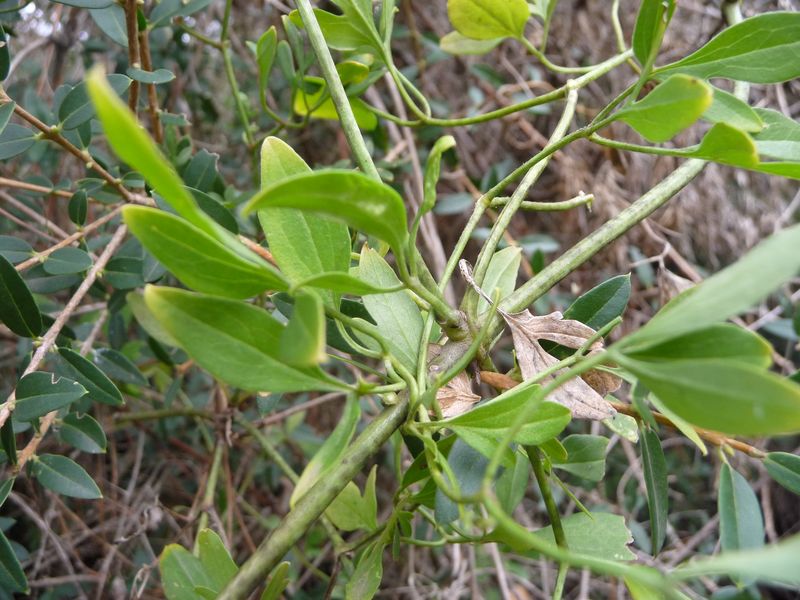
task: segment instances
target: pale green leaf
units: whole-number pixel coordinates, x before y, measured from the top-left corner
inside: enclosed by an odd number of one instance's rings
[[[530,8],[525,0],[448,0],[447,5],[449,18],[454,28],[465,37],[478,40],[488,40],[498,38],[510,37],[519,38],[524,34],[524,29],[530,14]]]

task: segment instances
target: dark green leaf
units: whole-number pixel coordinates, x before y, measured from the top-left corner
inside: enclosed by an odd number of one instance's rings
[[[60,378],[50,373],[36,371],[23,376],[17,384],[16,393],[16,404],[14,410],[15,419],[19,421],[28,421],[64,407],[81,398],[87,393],[86,389],[77,382],[64,377]]]
[[[59,430],[59,436],[66,443],[84,452],[95,454],[105,453],[107,443],[105,434],[100,424],[89,415],[84,415],[80,416],[75,413],[70,413],[62,419]]]
[[[28,242],[20,238],[4,235],[0,235],[0,255],[13,265],[24,261],[30,258],[34,255],[34,251]]]
[[[458,438],[447,456],[447,461],[456,481],[448,481],[449,486],[462,496],[470,496],[476,494],[480,489],[486,467],[489,461],[483,454],[474,449],[463,440]],[[459,516],[458,505],[441,490],[437,488],[435,500],[435,515],[437,523],[445,525],[455,521]]]
[[[562,443],[567,453],[567,460],[562,462],[556,460],[552,461],[554,467],[590,481],[601,481],[605,474],[605,454],[609,439],[601,436],[578,434],[572,434],[563,439]]]
[[[511,37],[518,38],[524,34],[524,29],[530,14],[530,8],[526,0],[448,0],[447,5],[449,19],[455,29],[463,35],[469,38],[479,40],[489,40],[497,38]]]
[[[353,51],[359,49],[373,49],[374,41],[369,32],[364,29],[363,24],[358,22],[354,19],[344,15],[336,15],[326,11],[314,8],[314,14],[322,31],[328,46],[333,49],[343,51]],[[304,27],[298,11],[293,11],[289,16],[291,22],[298,27]]]
[[[91,400],[113,406],[122,406],[125,402],[120,392],[107,376],[94,364],[73,350],[66,348],[59,348],[58,352],[63,361],[65,372],[68,376],[82,385],[87,391]]]
[[[746,550],[760,547],[764,545],[764,525],[759,502],[754,492],[745,478],[726,463],[722,465],[720,476],[718,506],[720,521],[720,538],[723,551]]]
[[[2,133],[8,124],[11,117],[14,113],[16,102],[10,101],[0,106],[0,133]]]
[[[796,276],[800,268],[800,253],[796,252],[800,244],[800,225],[795,225],[776,234],[761,243],[733,265],[714,275],[701,284],[676,297],[644,327],[624,340],[621,345],[628,349],[639,348],[673,338],[724,320],[748,308],[759,301],[784,282]]]
[[[51,1],[78,8],[95,9],[99,9],[107,7],[113,4],[115,0],[51,0]]]
[[[233,298],[248,298],[269,289],[285,290],[286,286],[279,274],[267,263],[261,259],[251,261],[237,254],[211,236],[180,217],[153,208],[137,206],[126,206],[123,210],[123,218],[131,231],[148,251],[187,286],[198,291]]]
[[[152,71],[147,71],[134,67],[129,67],[125,73],[133,80],[146,84],[161,84],[169,82],[175,79],[175,75],[170,71],[163,68]]]
[[[275,58],[277,49],[277,32],[275,26],[272,26],[260,36],[254,50],[258,67],[259,92],[262,100],[262,104],[266,104],[266,92],[269,82],[269,78]]]
[[[15,479],[12,477],[0,483],[0,507],[2,507],[11,491],[12,490]]]
[[[142,386],[147,385],[147,380],[132,361],[123,354],[113,349],[107,348],[101,348],[94,351],[94,362],[103,372],[111,378],[129,384]]]
[[[619,354],[620,364],[632,373],[650,389],[666,407],[683,419],[697,426],[735,435],[773,435],[800,431],[800,385],[760,368],[738,362],[711,359],[676,360],[658,363],[638,361]]]
[[[105,8],[95,9],[89,9],[90,15],[102,32],[104,33],[116,43],[124,47],[128,47],[128,42],[124,9],[119,4],[113,4]]]
[[[16,592],[27,592],[29,588],[27,580],[13,548],[4,534],[0,531],[0,587],[3,591],[11,593]]]
[[[363,174],[351,171],[327,170],[292,176],[263,190],[252,198],[245,207],[246,213],[273,207],[294,208],[321,214],[341,220],[354,228],[388,242],[398,255],[403,255],[407,236],[405,208],[401,197],[390,187]]]
[[[162,326],[198,364],[220,379],[243,389],[258,391],[284,392],[312,390],[338,390],[347,389],[344,384],[329,377],[317,368],[298,369],[285,364],[278,358],[281,335],[284,327],[264,310],[243,302],[190,293],[177,289],[148,286],[145,292],[145,303]],[[213,346],[207,341],[214,340]]]
[[[88,121],[95,116],[95,110],[90,99],[86,82],[81,82],[73,88],[64,98],[59,107],[58,116],[64,129],[73,129]],[[107,83],[117,96],[121,96],[129,87],[132,79],[122,74],[112,74],[106,77]]]
[[[37,138],[35,132],[24,126],[13,123],[9,123],[0,134],[0,160],[7,160],[25,152],[33,145]]]
[[[299,289],[308,287],[319,288],[332,291],[337,293],[357,295],[360,296],[391,293],[399,291],[403,288],[402,284],[388,288],[377,287],[346,273],[332,272],[312,276],[301,281],[294,286]]]
[[[515,460],[513,468],[504,469],[498,478],[496,483],[495,492],[504,511],[508,514],[512,514],[516,508],[524,499],[531,471],[529,459],[521,452],[514,452]]]
[[[10,464],[17,465],[16,435],[14,431],[14,421],[10,417],[0,428],[0,443]]]
[[[68,212],[70,220],[77,225],[81,226],[85,224],[87,216],[88,206],[88,202],[87,195],[85,190],[78,190],[71,197],[68,204]]]
[[[770,452],[764,461],[764,465],[772,478],[786,489],[796,494],[800,495],[800,456],[782,452]]]
[[[45,454],[35,458],[31,468],[32,473],[42,486],[61,495],[84,499],[95,499],[102,498],[102,494],[94,481],[82,467],[67,457],[49,454]]]
[[[598,331],[623,313],[627,305],[631,292],[630,274],[613,277],[598,285],[576,299],[564,313],[564,318],[579,321]]]
[[[0,81],[5,80],[10,71],[10,54],[8,44],[8,39],[2,26],[0,26]]]
[[[281,334],[281,341],[279,347],[279,358],[290,365],[300,367],[310,367],[324,362],[327,356],[325,350],[325,316],[322,301],[314,292],[300,292],[296,297],[292,315]]]
[[[57,250],[50,254],[43,264],[44,271],[52,275],[61,275],[85,272],[92,264],[92,259],[86,252],[78,248],[70,247],[65,247]]]
[[[103,271],[102,276],[106,282],[118,290],[123,290],[136,288],[144,285],[144,263],[141,257],[118,256],[110,260]]]
[[[659,50],[663,36],[675,10],[675,0],[642,0],[633,33],[632,44],[635,56],[642,65],[651,64]]]
[[[405,291],[365,296],[363,302],[376,324],[379,332],[385,339],[393,354],[408,368],[413,372],[416,368],[423,328],[423,320],[419,308]],[[371,286],[386,288],[398,287],[400,282],[392,269],[378,253],[365,245],[362,251],[358,269],[358,277]],[[369,343],[363,336],[359,336],[364,342]]]
[[[184,169],[182,174],[186,185],[190,188],[194,188],[204,191],[210,190],[218,178],[217,163],[220,156],[215,153],[211,153],[204,149],[202,149],[193,155],[189,163]]]
[[[712,103],[713,94],[711,86],[700,79],[684,75],[673,75],[659,85],[643,99],[628,105],[615,113],[615,117],[627,123],[643,137],[652,142],[666,142],[678,133],[696,122]],[[663,118],[666,113],[670,118]]]
[[[198,189],[188,187],[189,190],[197,202],[200,209],[213,219],[216,222],[226,229],[234,234],[239,234],[239,227],[236,218],[228,208],[222,203],[209,194]]]
[[[656,432],[649,428],[643,428],[641,432],[641,445],[642,461],[647,492],[653,554],[657,555],[662,547],[665,539],[668,514],[668,490],[666,462],[660,440]]]
[[[222,590],[237,572],[238,568],[218,535],[212,529],[202,529],[198,536],[199,559],[213,585],[212,589],[218,592]]]
[[[755,83],[779,83],[800,76],[800,61],[786,58],[797,55],[800,44],[800,12],[771,12],[754,16],[725,29],[697,51],[679,61],[658,69],[658,73],[662,74],[679,72],[705,79],[713,77],[719,77]]]
[[[205,8],[211,4],[212,0],[162,0],[154,6],[149,16],[149,20],[152,28],[155,28],[169,25],[171,18],[178,16],[188,16]]]

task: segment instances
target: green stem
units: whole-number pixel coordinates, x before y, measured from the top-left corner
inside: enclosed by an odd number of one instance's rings
[[[196,555],[199,551],[199,533],[207,527],[209,518],[209,510],[213,505],[215,492],[217,484],[224,447],[223,442],[219,440],[216,445],[209,474],[206,483],[202,504],[202,513],[199,518],[198,527],[193,550]]]
[[[519,210],[525,210],[543,212],[553,212],[570,210],[570,209],[585,205],[591,206],[595,199],[594,194],[587,194],[583,193],[568,200],[551,202],[524,201],[520,203]],[[492,200],[490,206],[493,208],[505,206],[510,200],[509,196]]]
[[[226,39],[221,45],[221,51],[223,59],[225,73],[229,83],[238,115],[244,130],[244,134],[246,142],[250,148],[254,147],[255,141],[247,113],[247,110],[242,99],[237,80],[236,79],[230,49],[229,43]]]
[[[557,546],[563,549],[568,549],[568,544],[561,520],[557,505],[553,496],[548,476],[545,470],[545,461],[542,451],[534,446],[526,446],[525,449],[541,492],[551,525]],[[556,586],[552,596],[553,600],[560,600],[562,596],[568,567],[566,563],[560,563]]]
[[[334,62],[312,8],[309,0],[296,0],[296,4],[308,36],[339,117],[343,132],[352,151],[356,162],[364,173],[379,182],[380,176],[375,166],[359,129],[343,85],[336,70]]]
[[[244,600],[258,585],[262,584],[269,573],[283,557],[303,536],[314,521],[319,518],[344,488],[361,470],[365,461],[382,447],[392,434],[405,420],[409,405],[408,399],[400,397],[398,403],[388,408],[367,426],[329,473],[312,487],[297,503],[280,524],[245,563],[218,596],[218,600]]]

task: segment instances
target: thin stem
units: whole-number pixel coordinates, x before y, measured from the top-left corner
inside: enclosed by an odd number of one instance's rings
[[[224,441],[218,440],[216,444],[209,473],[207,478],[201,506],[202,512],[199,519],[193,550],[195,554],[199,554],[199,533],[208,526],[209,512],[214,506],[214,497],[218,481],[224,448]]]
[[[138,4],[137,0],[125,0],[125,19],[128,42],[128,59],[129,67],[134,68],[140,68],[140,58],[137,14]],[[137,113],[138,106],[139,86],[139,81],[133,80],[130,85],[128,103],[132,112]]]
[[[359,129],[342,82],[336,70],[334,62],[312,8],[309,0],[296,0],[296,4],[308,36],[339,117],[343,132],[352,151],[356,162],[364,173],[379,182],[380,176],[369,152]]]
[[[556,544],[561,548],[567,550],[568,545],[557,505],[553,496],[548,476],[545,469],[543,452],[534,446],[526,446],[525,449],[541,492],[549,518]],[[556,586],[552,596],[553,600],[560,600],[562,596],[568,567],[566,563],[560,563]]]
[[[543,212],[553,212],[570,210],[570,209],[586,205],[591,206],[595,199],[594,194],[582,193],[568,200],[552,202],[522,201],[519,206],[519,210],[525,210]],[[490,204],[491,208],[501,207],[505,206],[509,201],[509,196],[492,200]]]
[[[244,134],[246,142],[250,148],[255,147],[255,141],[252,130],[246,107],[242,99],[237,80],[236,79],[231,54],[229,42],[226,40],[222,45],[221,49],[225,73],[229,83],[238,115],[244,129]]]
[[[597,68],[600,65],[592,65],[585,67],[564,67],[553,63],[546,57],[544,53],[533,45],[525,36],[518,39],[532,55],[533,55],[548,69],[555,72],[565,74],[582,74],[587,73]]]

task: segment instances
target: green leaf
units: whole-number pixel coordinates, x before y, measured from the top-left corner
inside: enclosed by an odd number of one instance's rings
[[[220,538],[213,530],[207,528],[201,530],[198,536],[199,559],[207,575],[213,584],[212,589],[217,592],[222,590],[239,570]]]
[[[110,145],[120,158],[143,175],[158,195],[164,198],[176,212],[197,227],[230,247],[234,238],[200,209],[191,194],[185,187],[173,168],[138,122],[126,105],[113,91],[100,70],[96,68],[88,74],[86,81],[89,94]],[[241,249],[239,254],[246,255]]]
[[[800,270],[800,253],[796,252],[800,244],[800,225],[795,225],[772,236],[758,245],[733,265],[712,276],[702,283],[675,298],[668,304],[643,328],[624,339],[620,345],[628,352],[694,331],[724,320],[750,307],[760,301],[780,285],[797,275]]]
[[[77,225],[82,226],[85,224],[88,210],[88,198],[85,190],[78,190],[71,197],[68,204],[68,214],[71,221]]]
[[[188,16],[205,8],[211,4],[212,0],[162,0],[154,6],[148,17],[150,27],[155,28],[169,25],[172,18],[179,16]]]
[[[88,453],[97,454],[105,453],[107,444],[106,436],[100,424],[89,415],[79,415],[75,413],[70,413],[61,420],[59,431],[59,436],[65,443],[69,444],[78,449]]]
[[[415,373],[424,323],[419,308],[405,291],[364,296],[364,305],[376,323],[379,332],[385,339],[392,353],[411,371]],[[397,287],[400,283],[393,270],[379,254],[365,245],[362,250],[357,276],[371,286],[387,288]]]
[[[582,295],[571,304],[564,313],[564,319],[570,319],[579,321],[598,331],[622,314],[627,306],[631,291],[630,274],[613,277],[598,285]]]
[[[279,392],[318,390],[336,391],[346,389],[346,385],[327,376],[318,368],[296,368],[285,364],[278,356],[281,337],[284,326],[262,309],[243,302],[192,293],[176,289],[147,286],[144,296],[146,305],[162,326],[199,365],[221,380],[245,390]]]
[[[447,4],[448,16],[454,28],[465,37],[478,40],[486,40],[509,37],[519,38],[523,36],[526,23],[530,15],[530,8],[525,0],[448,0]]]
[[[475,40],[467,37],[455,30],[444,35],[439,42],[440,48],[445,52],[455,55],[482,55],[488,53],[500,44],[504,38],[499,38],[484,40]]]
[[[198,291],[231,298],[245,298],[254,296],[266,290],[285,290],[287,286],[279,274],[264,260],[250,261],[239,255],[213,237],[179,217],[154,208],[138,206],[125,206],[123,210],[123,218],[131,231],[148,251],[187,286]]]
[[[14,410],[14,418],[19,421],[28,421],[64,407],[81,398],[87,393],[86,389],[77,382],[64,377],[60,378],[50,373],[35,371],[24,376],[19,380],[16,390],[16,402]]]
[[[95,9],[89,9],[90,15],[102,32],[104,33],[116,43],[121,46],[128,47],[128,42],[124,9],[119,4],[113,4],[105,8]]]
[[[25,152],[32,146],[37,139],[37,134],[32,130],[24,126],[13,123],[9,123],[0,134],[0,160],[7,160]]]
[[[147,333],[150,336],[162,344],[175,347],[181,346],[167,331],[149,309],[145,302],[143,294],[136,292],[131,292],[126,295],[127,303],[136,320],[139,324]]]
[[[324,79],[307,75],[304,79],[304,85],[313,85],[318,89],[312,93],[307,93],[302,87],[298,87],[294,90],[293,107],[294,113],[300,116],[326,120],[339,121],[339,115],[335,105],[328,93]],[[373,131],[378,126],[378,117],[367,106],[365,102],[358,98],[347,98],[356,122],[360,129],[367,131]]]
[[[764,461],[764,465],[767,471],[775,481],[788,490],[796,494],[800,495],[800,456],[782,452],[769,452]]]
[[[336,527],[344,531],[354,531],[360,529],[368,531],[373,531],[377,529],[377,502],[375,494],[375,488],[377,464],[371,470],[366,482],[363,497],[358,487],[353,481],[349,482],[342,491],[328,507],[326,511],[326,515]]]
[[[14,113],[14,110],[16,106],[16,103],[12,101],[9,101],[4,104],[0,106],[0,133],[2,133],[8,124],[11,117]],[[0,27],[0,32],[2,29]]]
[[[128,384],[142,386],[147,385],[147,380],[142,374],[134,363],[126,356],[120,352],[111,348],[100,348],[93,351],[93,358],[96,365],[109,377]]]
[[[0,235],[0,255],[12,264],[16,264],[24,261],[30,258],[35,254],[33,249],[28,242],[20,238],[4,235]]]
[[[331,49],[342,51],[353,51],[361,49],[369,49],[375,51],[375,42],[373,38],[357,20],[346,15],[336,15],[326,11],[314,8],[314,14],[327,43]],[[289,14],[292,23],[298,27],[303,27],[303,23],[299,14],[296,10]]]
[[[54,2],[78,8],[95,9],[105,8],[113,4],[115,0],[51,0]]]
[[[643,99],[626,106],[615,114],[615,117],[627,123],[648,141],[655,142],[665,142],[697,121],[706,111],[712,102],[713,94],[712,87],[700,79],[683,75],[673,75],[659,85]],[[666,113],[670,118],[663,118]]]
[[[91,400],[113,406],[121,406],[125,404],[121,393],[113,383],[98,367],[78,353],[68,348],[59,348],[58,352],[63,361],[65,374],[79,383],[85,388]]]
[[[345,405],[342,416],[334,429],[304,469],[294,489],[290,499],[290,506],[294,507],[297,503],[329,469],[336,464],[344,453],[356,429],[361,413],[357,397],[349,396]]]
[[[17,558],[13,548],[4,533],[0,532],[0,587],[3,591],[11,593],[16,592],[27,592],[29,588],[27,579]]]
[[[486,467],[489,461],[483,454],[472,447],[466,441],[459,438],[455,442],[447,457],[447,462],[456,481],[451,481],[447,475],[444,476],[450,487],[455,489],[457,493],[463,496],[470,496],[475,494],[480,490]],[[442,490],[437,488],[435,498],[435,516],[437,524],[444,525],[454,522],[459,516],[458,504],[446,495]]]
[[[373,543],[366,546],[359,557],[352,575],[345,587],[345,600],[369,600],[373,598],[379,587],[383,576],[383,567],[382,563],[385,544],[382,537]]]
[[[61,495],[84,499],[97,499],[102,498],[102,494],[94,481],[82,467],[67,457],[49,454],[44,454],[34,459],[31,469],[32,473],[42,486]]]
[[[734,435],[756,436],[800,432],[800,385],[760,368],[738,362],[709,359],[676,360],[658,363],[633,360],[623,355],[617,355],[620,364],[640,380],[674,413],[694,425]]]
[[[800,161],[800,124],[777,111],[758,108],[754,110],[764,124],[764,128],[752,135],[758,152],[761,155],[780,160],[793,161]]]
[[[512,514],[516,508],[523,500],[528,484],[531,470],[528,458],[521,452],[514,452],[515,459],[513,468],[506,468],[498,478],[496,484],[495,492],[500,503],[504,511],[508,514]]]
[[[510,246],[495,252],[490,261],[482,284],[483,288],[492,298],[496,289],[500,291],[498,302],[510,295],[515,289],[522,256],[521,250],[517,247]],[[488,302],[481,297],[478,302],[478,315],[486,312],[489,308]]]
[[[436,201],[436,186],[440,176],[441,160],[443,154],[457,145],[454,136],[447,135],[441,137],[436,141],[429,154],[426,163],[423,190],[424,188],[423,201],[418,212],[417,220],[423,215],[433,209]]]
[[[754,83],[780,83],[800,76],[800,62],[788,57],[796,57],[800,51],[800,12],[769,12],[752,17],[725,29],[697,51],[679,61],[665,66],[657,70],[658,74],[682,73],[705,79],[713,77],[719,77]]]
[[[772,347],[763,337],[751,331],[732,324],[716,324],[705,328],[687,333],[641,350],[628,353],[631,358],[644,361],[694,360],[709,359],[716,359],[739,362],[763,368],[769,367],[772,362]]]
[[[0,483],[0,507],[2,507],[11,491],[12,490],[15,479],[16,478],[12,477]]]
[[[635,559],[635,555],[629,550],[628,545],[634,540],[626,525],[623,517],[603,512],[592,512],[590,516],[581,512],[562,518],[562,524],[569,548],[571,552],[614,561],[625,561]],[[536,536],[555,545],[552,527],[548,526],[533,532]]]
[[[29,289],[14,267],[5,257],[0,255],[0,320],[14,333],[22,337],[35,337],[41,334],[43,330],[42,316],[36,303]]]
[[[675,0],[642,0],[635,25],[632,41],[633,50],[636,57],[642,65],[651,64],[659,50],[665,32],[675,10]]]
[[[203,565],[198,558],[178,544],[170,544],[165,547],[159,558],[159,568],[163,590],[168,600],[198,600],[198,596],[195,592],[195,587],[205,587],[212,589],[213,584]]]
[[[792,586],[800,586],[800,572],[797,568],[800,551],[800,534],[760,549],[723,553],[714,557],[695,558],[671,572],[682,579],[719,575],[737,575],[750,581],[781,583]]]
[[[268,88],[269,80],[277,49],[277,32],[275,26],[271,26],[268,30],[261,35],[253,49],[258,67],[258,73],[259,91],[262,104],[266,104],[266,92]]]
[[[687,421],[675,413],[658,398],[654,395],[648,392],[647,396],[651,404],[660,412],[669,419],[682,434],[695,444],[704,456],[708,454],[707,447],[695,428]]]
[[[69,130],[74,129],[87,122],[95,116],[95,110],[90,99],[87,83],[81,82],[70,90],[66,95],[59,106],[58,117],[63,128]],[[120,96],[130,87],[131,79],[123,74],[109,74],[105,79],[107,84],[116,96]]]
[[[263,190],[252,198],[245,207],[245,213],[276,207],[294,208],[324,215],[343,221],[354,228],[388,242],[398,255],[402,255],[408,234],[406,227],[406,216],[402,198],[390,187],[359,172],[340,170],[328,170],[292,176]]]
[[[43,268],[48,274],[55,275],[61,275],[85,272],[92,264],[92,259],[86,252],[78,248],[70,247],[65,247],[57,250],[50,254],[43,264]]]
[[[321,217],[313,213],[292,208],[269,208],[259,211],[258,216],[273,256],[287,278],[294,284],[323,273],[347,272],[350,266],[351,244],[348,228],[342,223]],[[283,140],[269,136],[264,142],[261,149],[261,188],[268,189],[294,176],[311,173],[305,162]],[[323,293],[323,300],[328,304],[335,304],[336,294]]]
[[[298,367],[307,367],[316,365],[324,362],[327,356],[325,350],[326,329],[324,308],[322,302],[318,296],[312,292],[302,292],[296,295],[293,313],[282,333],[279,348],[279,357],[287,364]]]
[[[175,79],[175,74],[167,69],[161,68],[154,71],[148,71],[134,67],[129,67],[125,73],[133,80],[146,84],[155,84],[155,85],[167,83]]]
[[[695,149],[682,153],[686,156],[695,157],[749,169],[756,169],[760,166],[756,146],[752,138],[744,132],[724,123],[717,123],[709,130]]]
[[[0,429],[0,444],[7,457],[10,464],[17,465],[16,435],[14,431],[14,419],[7,419]]]
[[[719,484],[718,508],[720,520],[720,538],[723,551],[744,550],[756,548],[763,546],[765,533],[759,501],[746,479],[726,463],[722,465]]]
[[[762,131],[764,125],[757,112],[746,103],[727,91],[714,87],[713,89],[714,95],[712,103],[703,115],[704,119],[714,123],[723,122],[737,129],[750,133]]]
[[[289,582],[287,575],[289,569],[290,563],[286,561],[279,564],[273,571],[266,587],[259,600],[280,600],[282,594]]]
[[[405,286],[402,284],[387,288],[374,286],[347,273],[331,272],[312,276],[297,283],[294,287],[299,289],[307,287],[320,288],[342,294],[349,294],[361,296],[377,294],[383,294],[401,291]]]
[[[667,470],[666,462],[660,440],[656,432],[649,428],[643,428],[641,432],[641,450],[649,513],[653,555],[657,555],[662,548],[666,534],[668,514],[668,493]]]
[[[562,443],[567,452],[567,461],[551,461],[554,467],[590,481],[601,481],[605,474],[605,455],[609,440],[602,436],[578,434],[572,434],[563,439]]]
[[[10,71],[10,65],[11,61],[8,43],[8,39],[2,26],[0,26],[0,81],[5,80]]]
[[[479,405],[466,413],[438,422],[457,432],[464,430],[491,437],[501,437],[516,420],[518,413],[527,402],[538,402],[539,388],[534,387],[520,391],[511,390],[494,399]],[[524,445],[539,445],[561,433],[571,419],[569,409],[559,404],[545,401],[541,403],[531,420],[524,424],[513,440]]]

